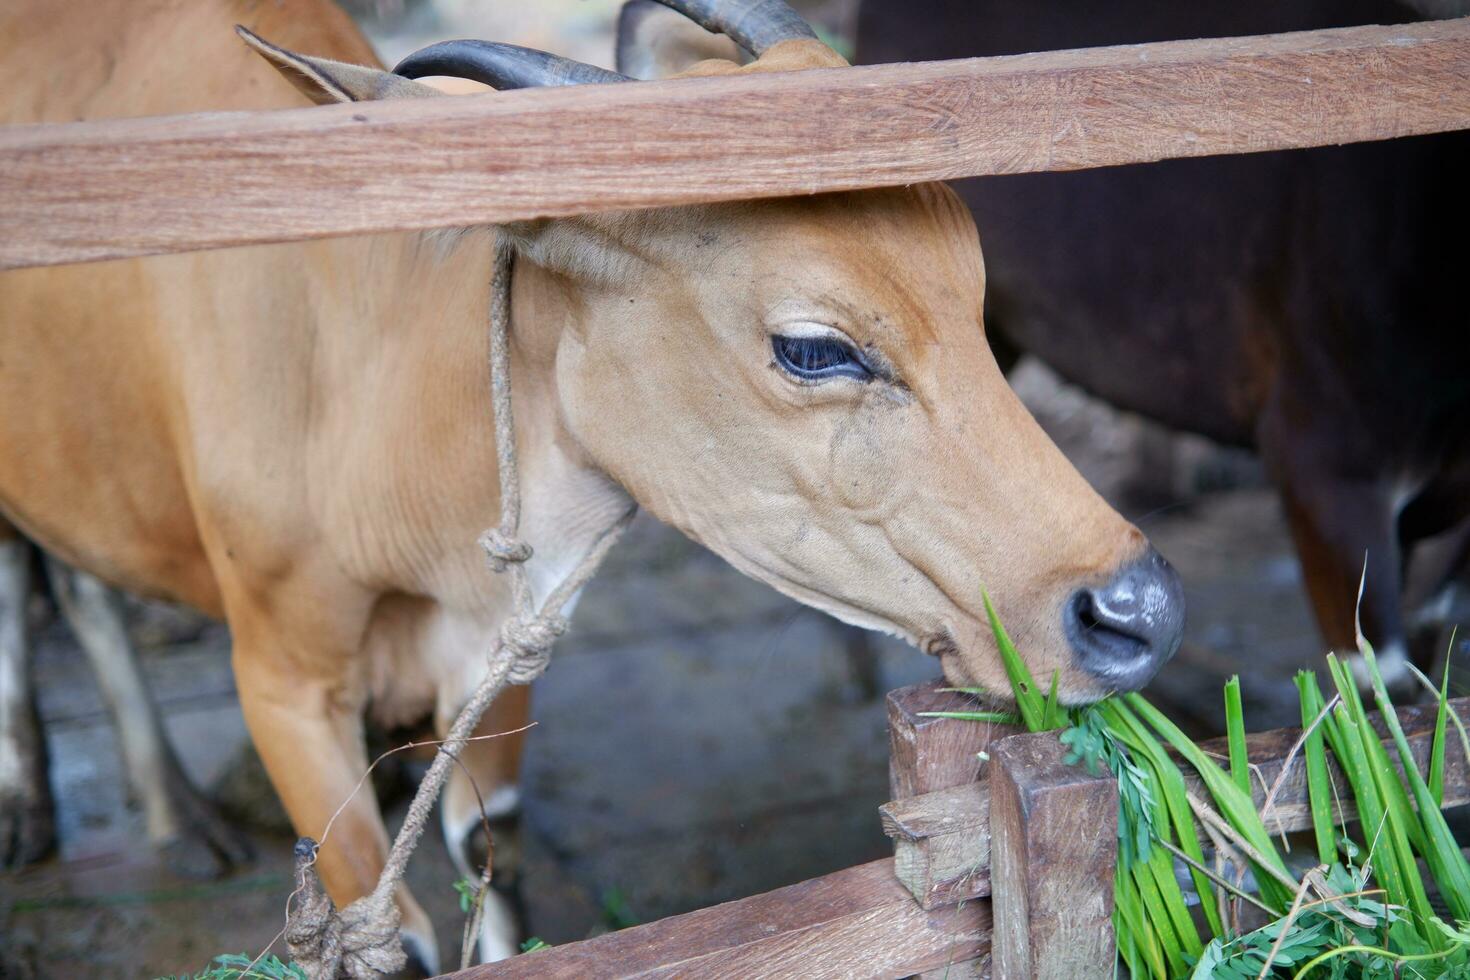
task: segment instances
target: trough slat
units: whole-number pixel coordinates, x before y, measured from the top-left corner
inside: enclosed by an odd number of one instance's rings
[[[1392,27],[1373,26],[1244,38],[1170,42],[943,62],[650,83],[529,90],[458,98],[0,128],[0,269],[387,230],[454,226],[619,209],[808,193],[978,175],[1068,170],[1171,158],[1260,151],[1379,139],[1470,127],[1470,18]]]
[[[612,933],[452,974],[453,980],[511,980],[515,978],[647,978],[689,976],[740,979],[760,976],[841,977],[904,977],[987,955],[990,941],[990,904],[982,900],[935,912],[922,911],[895,878],[891,859],[883,859],[763,894]]]

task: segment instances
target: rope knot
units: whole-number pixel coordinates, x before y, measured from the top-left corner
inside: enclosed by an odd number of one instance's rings
[[[502,647],[512,655],[512,662],[507,678],[513,684],[529,684],[544,672],[549,663],[551,649],[557,639],[567,631],[569,624],[565,617],[558,615],[541,615],[528,618],[511,619],[501,630]]]
[[[339,912],[325,890],[314,868],[319,845],[310,838],[300,838],[294,848],[296,888],[288,916],[286,939],[292,960],[301,966],[310,980],[368,980],[401,970],[407,962],[399,934],[400,913],[389,891],[383,898],[370,894],[354,902]]]
[[[504,573],[513,564],[525,562],[532,556],[533,550],[526,542],[512,534],[508,534],[497,528],[485,530],[479,537],[479,543],[486,553],[488,562],[492,570],[498,573]]]
[[[391,891],[369,894],[345,907],[339,917],[341,925],[342,959],[339,969],[342,976],[356,980],[370,980],[397,973],[405,967],[407,958],[400,935],[401,914]]]

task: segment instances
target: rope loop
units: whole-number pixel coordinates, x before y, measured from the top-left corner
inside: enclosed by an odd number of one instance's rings
[[[496,527],[482,532],[478,540],[481,547],[485,551],[490,568],[497,573],[503,573],[509,570],[510,566],[528,561],[533,556],[533,550],[529,544],[515,535],[505,533]]]

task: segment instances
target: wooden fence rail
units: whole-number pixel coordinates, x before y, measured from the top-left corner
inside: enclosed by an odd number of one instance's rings
[[[1470,128],[1470,18],[1392,27],[1374,26],[1244,38],[1159,43],[943,62],[502,93],[433,100],[0,128],[0,269],[357,233],[476,224],[598,211],[819,192],[981,175],[1066,170],[1173,158],[1313,146]]]

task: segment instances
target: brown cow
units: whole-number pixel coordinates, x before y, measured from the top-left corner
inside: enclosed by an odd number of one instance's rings
[[[474,539],[497,519],[496,468],[485,366],[488,274],[498,234],[516,245],[512,366],[533,588],[543,597],[606,522],[636,501],[760,580],[851,623],[900,635],[938,658],[952,681],[1008,690],[980,600],[986,587],[1032,668],[1072,704],[1144,684],[1178,645],[1183,611],[1178,579],[1137,530],[1103,503],[1042,433],[1004,382],[981,329],[984,268],[970,213],[943,184],[544,221],[507,228],[385,235],[9,273],[0,282],[0,511],[48,550],[123,587],[180,600],[229,621],[239,697],[255,743],[298,831],[315,837],[346,800],[317,864],[338,904],[369,891],[383,863],[387,835],[373,799],[352,791],[364,769],[363,714],[394,725],[432,714],[441,731],[485,670],[484,655],[511,610],[506,586],[484,568]],[[438,94],[428,86],[374,69],[371,51],[344,16],[329,4],[217,0],[67,4],[22,0],[5,13],[0,76],[11,123],[298,104],[301,97],[233,36],[233,22],[327,61],[256,46],[318,101]],[[704,61],[696,74],[795,70],[843,65],[779,0],[749,3],[672,2],[759,56],[750,65]],[[411,58],[413,71],[469,76],[500,86],[615,79],[619,76],[507,46],[461,41]],[[519,740],[478,743],[464,764],[490,799],[514,795]],[[462,855],[480,813],[461,773],[443,806],[451,851]],[[433,969],[432,925],[405,889],[399,895],[407,944]],[[482,730],[500,732],[524,722],[528,697],[518,688],[494,706]],[[482,956],[512,950],[502,922],[482,935]]]
[[[1116,405],[1230,444],[1258,447],[1281,494],[1321,631],[1331,649],[1353,651],[1355,599],[1367,556],[1362,625],[1386,669],[1403,677],[1408,626],[1401,598],[1405,564],[1422,541],[1463,527],[1470,514],[1470,344],[1462,283],[1470,252],[1470,134],[1456,133],[1340,147],[968,181],[958,188],[984,235],[989,275],[987,311],[992,333],[1034,353],[1067,378]],[[864,62],[941,59],[1207,36],[1244,35],[1418,19],[1413,9],[1390,0],[1247,0],[1217,4],[1182,4],[1168,0],[1054,1],[1021,5],[975,0],[865,0],[858,45]],[[1451,578],[1466,571],[1464,546],[1446,556]]]

